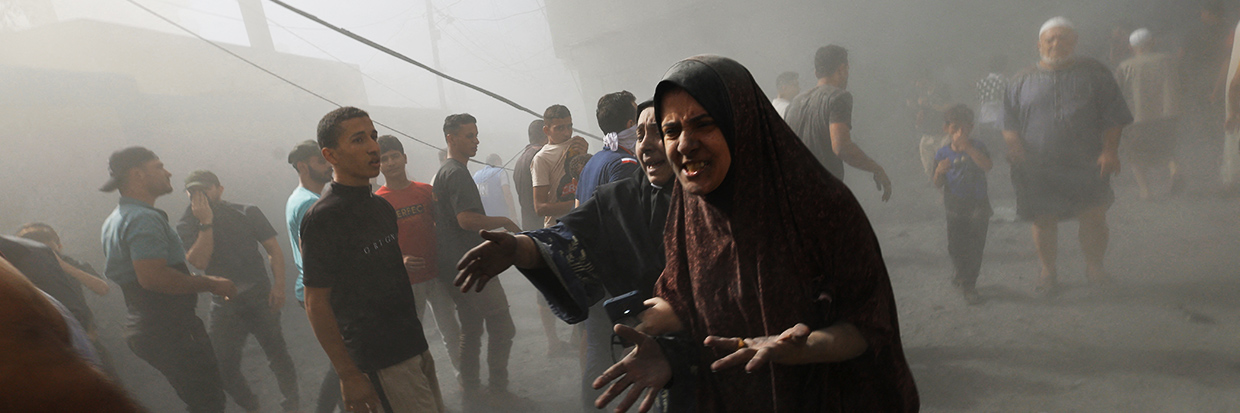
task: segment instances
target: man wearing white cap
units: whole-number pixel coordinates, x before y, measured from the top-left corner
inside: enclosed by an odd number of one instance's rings
[[[1038,295],[1054,294],[1057,284],[1057,229],[1059,221],[1076,218],[1080,221],[1080,239],[1087,266],[1086,274],[1091,282],[1107,282],[1109,278],[1102,265],[1109,237],[1105,214],[1114,198],[1108,179],[1119,171],[1118,146],[1123,127],[1132,122],[1132,116],[1110,71],[1101,62],[1074,54],[1078,34],[1067,19],[1056,16],[1041,27],[1037,44],[1041,59],[1034,67],[1024,70],[1011,81],[1004,101],[1003,135],[1008,146],[1019,217],[1033,222],[1032,230],[1042,268],[1037,290]]]
[[[1154,52],[1154,37],[1148,29],[1142,28],[1131,33],[1129,40],[1134,56],[1120,63],[1116,71],[1116,76],[1124,97],[1134,116],[1134,123],[1124,130],[1126,160],[1132,164],[1132,169],[1142,199],[1148,199],[1151,195],[1145,172],[1150,168],[1162,165],[1169,167],[1171,179],[1171,193],[1177,193],[1183,190],[1184,182],[1174,159],[1180,100],[1177,82],[1178,74],[1173,59],[1167,54]]]

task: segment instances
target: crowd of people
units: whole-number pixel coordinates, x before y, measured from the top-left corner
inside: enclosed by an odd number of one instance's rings
[[[605,136],[595,154],[586,140],[574,134],[570,109],[554,104],[527,128],[529,143],[516,158],[511,182],[498,154],[474,175],[466,165],[479,154],[479,121],[468,113],[449,115],[441,125],[446,149],[431,183],[410,180],[403,143],[393,136],[379,136],[366,110],[341,106],[321,117],[315,140],[300,141],[287,156],[299,182],[288,198],[284,217],[297,274],[292,290],[330,364],[320,384],[316,412],[444,412],[445,404],[424,323],[435,321],[466,409],[537,410],[536,403],[509,391],[508,368],[516,329],[500,274],[513,267],[537,290],[549,357],[574,351],[556,332],[557,320],[581,326],[581,407],[669,411],[918,411],[920,398],[902,348],[895,298],[877,237],[854,194],[842,181],[848,166],[870,173],[884,203],[893,195],[887,171],[851,139],[853,106],[847,49],[828,44],[813,55],[816,85],[801,92],[796,72],[779,74],[773,101],[740,63],[720,56],[694,56],[674,64],[643,103],[627,90],[603,95],[595,117]],[[56,231],[46,224],[28,223],[14,236],[0,236],[0,293],[9,304],[1,314],[8,365],[54,364],[57,374],[39,377],[71,392],[29,391],[30,399],[66,404],[84,398],[111,411],[138,411],[122,389],[108,350],[101,345],[82,287],[102,296],[118,285],[130,314],[124,337],[131,351],[162,374],[191,412],[223,412],[228,398],[248,412],[264,408],[241,373],[242,348],[252,334],[264,353],[280,390],[282,411],[302,411],[296,370],[280,323],[286,288],[284,255],[269,218],[258,207],[224,200],[224,185],[213,171],[195,170],[183,182],[190,204],[174,226],[155,200],[174,191],[170,173],[154,152],[136,145],[112,153],[104,192],[119,191],[118,205],[102,224],[104,275],[64,254]],[[1111,50],[1109,64],[1076,53],[1078,34],[1070,20],[1056,16],[1037,31],[1038,63],[1010,77],[999,58],[979,85],[978,115],[926,77],[913,100],[921,160],[931,186],[942,189],[953,284],[970,305],[985,301],[976,288],[993,210],[988,193],[994,138],[1003,137],[1019,218],[1030,223],[1041,267],[1035,294],[1058,293],[1058,225],[1077,220],[1088,281],[1102,287],[1114,281],[1103,265],[1109,241],[1108,210],[1116,198],[1109,179],[1121,171],[1121,144],[1143,199],[1153,195],[1146,171],[1167,167],[1172,194],[1183,190],[1173,135],[1211,84],[1224,84],[1226,111],[1211,123],[1226,134],[1223,181],[1230,192],[1240,180],[1240,54],[1234,53],[1227,79],[1221,50],[1189,52],[1184,64],[1156,49],[1156,34],[1145,28],[1126,33],[1131,53]],[[209,324],[194,313],[199,293],[212,294]],[[486,336],[487,383],[481,381],[482,336]],[[1222,14],[1211,6],[1203,10],[1203,22]],[[8,383],[7,388],[40,388],[40,383]]]

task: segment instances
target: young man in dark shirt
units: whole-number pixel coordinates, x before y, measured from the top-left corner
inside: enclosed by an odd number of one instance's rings
[[[815,53],[815,73],[818,79],[817,86],[802,93],[794,98],[784,114],[787,123],[830,173],[842,180],[845,172],[844,164],[872,173],[877,188],[883,192],[882,199],[885,203],[891,197],[891,182],[884,169],[851,140],[852,94],[846,91],[849,75],[848,51],[838,45],[829,45],[821,48]]]
[[[276,237],[277,233],[261,210],[255,206],[232,203],[221,199],[224,189],[215,173],[200,169],[189,174],[185,181],[185,190],[191,201],[177,226],[177,231],[187,252],[186,260],[194,267],[229,279],[238,287],[238,294],[229,300],[217,299],[212,300],[210,321],[208,330],[216,353],[225,390],[240,407],[252,412],[259,411],[260,403],[241,372],[241,358],[248,336],[253,335],[264,352],[284,398],[281,405],[285,412],[300,411],[300,399],[295,368],[284,339],[280,322],[280,311],[285,301],[284,256]],[[274,283],[269,280],[264,258],[257,249],[260,245],[265,250]]]
[[[538,228],[542,226],[543,220],[536,212],[534,206],[532,175],[531,169],[534,156],[549,140],[543,132],[544,120],[535,118],[530,124],[527,131],[529,142],[513,165],[513,181],[521,212],[521,221],[520,226],[524,228]]]
[[[479,142],[476,119],[467,113],[447,116],[443,129],[449,152],[448,157],[435,176],[433,190],[435,202],[436,232],[438,236],[438,264],[440,277],[451,280],[456,272],[456,264],[468,250],[482,241],[478,231],[501,227],[514,233],[521,230],[508,217],[486,217],[479,192],[465,164],[476,153]],[[515,330],[503,288],[498,285],[483,294],[455,295],[461,328],[460,378],[467,410],[480,389],[479,364],[482,334],[485,328],[488,337],[489,399],[494,404],[506,404],[518,399],[508,392],[508,376],[507,365]]]
[[[213,349],[201,320],[195,314],[198,292],[208,292],[227,298],[238,292],[232,281],[220,277],[191,275],[186,264],[186,253],[165,212],[154,207],[156,198],[171,192],[170,174],[156,155],[144,147],[130,147],[113,153],[109,160],[110,179],[100,190],[104,192],[119,190],[121,196],[117,207],[105,221],[100,235],[106,258],[105,275],[120,286],[129,312],[129,322],[126,333],[129,347],[139,357],[161,372],[191,412],[225,412],[225,398]]]
[[[376,131],[367,113],[354,107],[342,107],[326,114],[318,125],[317,137],[323,156],[333,165],[334,179],[320,199],[306,213],[301,226],[306,311],[314,333],[339,375],[346,412],[442,412],[444,408],[433,363],[414,304],[414,298],[398,243],[396,212],[388,202],[370,192],[369,181],[380,173],[380,158]]]

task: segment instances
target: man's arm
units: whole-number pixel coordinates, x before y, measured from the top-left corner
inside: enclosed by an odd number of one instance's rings
[[[107,282],[100,278],[87,273],[71,265],[65,261],[57,254],[57,260],[62,269],[94,293],[101,296],[108,294],[110,287]]]
[[[533,188],[534,202],[534,208],[536,213],[540,216],[557,216],[566,214],[574,208],[576,203],[575,200],[560,202],[550,202],[550,186],[537,186]]]
[[[1226,127],[1230,132],[1234,132],[1240,128],[1240,69],[1238,69],[1231,80],[1227,90],[1227,110]]]
[[[1123,126],[1116,126],[1103,131],[1103,149],[1098,161],[1101,175],[1106,176],[1118,174],[1120,170],[1120,161],[1118,157],[1118,146],[1122,132]]]
[[[197,236],[194,242],[187,251],[186,258],[189,263],[198,269],[205,270],[209,264],[212,256],[214,243],[213,234],[213,212],[209,204],[207,196],[201,191],[195,191],[191,196],[191,210],[193,215],[199,222],[198,228],[192,230],[197,232]]]
[[[891,194],[891,182],[884,170],[878,163],[874,161],[858,146],[851,140],[849,124],[845,123],[831,123],[829,126],[832,149],[839,158],[850,166],[872,173],[878,188],[884,192],[882,200],[887,201]]]
[[[269,297],[269,304],[272,309],[277,309],[282,308],[285,300],[285,267],[284,258],[281,247],[274,236],[261,242],[261,244],[267,252],[273,279],[273,285]]]
[[[331,288],[319,288],[307,286],[304,291],[306,312],[314,334],[327,355],[340,379],[343,396],[348,411],[370,411],[365,405],[376,409],[379,405],[379,400],[368,377],[358,368],[348,354],[337,321],[330,303]]]
[[[1008,148],[1008,159],[1011,164],[1022,164],[1025,160],[1025,150],[1022,137],[1020,136],[1019,132],[1010,130],[1004,130],[1002,133],[1004,140]]]
[[[514,233],[522,231],[509,217],[494,217],[488,216],[472,211],[461,211],[456,216],[458,223],[462,229],[473,232],[481,230],[489,230],[502,227],[506,230]]]
[[[188,294],[206,292],[226,297],[230,297],[236,293],[236,289],[231,281],[223,278],[211,276],[190,276],[168,266],[165,259],[140,259],[133,261],[137,279],[141,287],[151,291],[167,294]]]

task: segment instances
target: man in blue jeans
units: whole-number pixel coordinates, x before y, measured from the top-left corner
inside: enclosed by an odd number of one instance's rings
[[[128,344],[134,353],[164,375],[190,412],[223,412],[225,400],[215,356],[202,321],[195,314],[198,293],[208,292],[227,299],[238,292],[232,281],[221,277],[191,275],[186,265],[186,253],[165,212],[154,207],[155,198],[172,192],[170,174],[156,155],[144,147],[131,147],[112,153],[109,162],[110,179],[100,190],[104,192],[120,191],[119,205],[103,223],[101,238],[106,258],[105,275],[121,287],[129,313]]]

